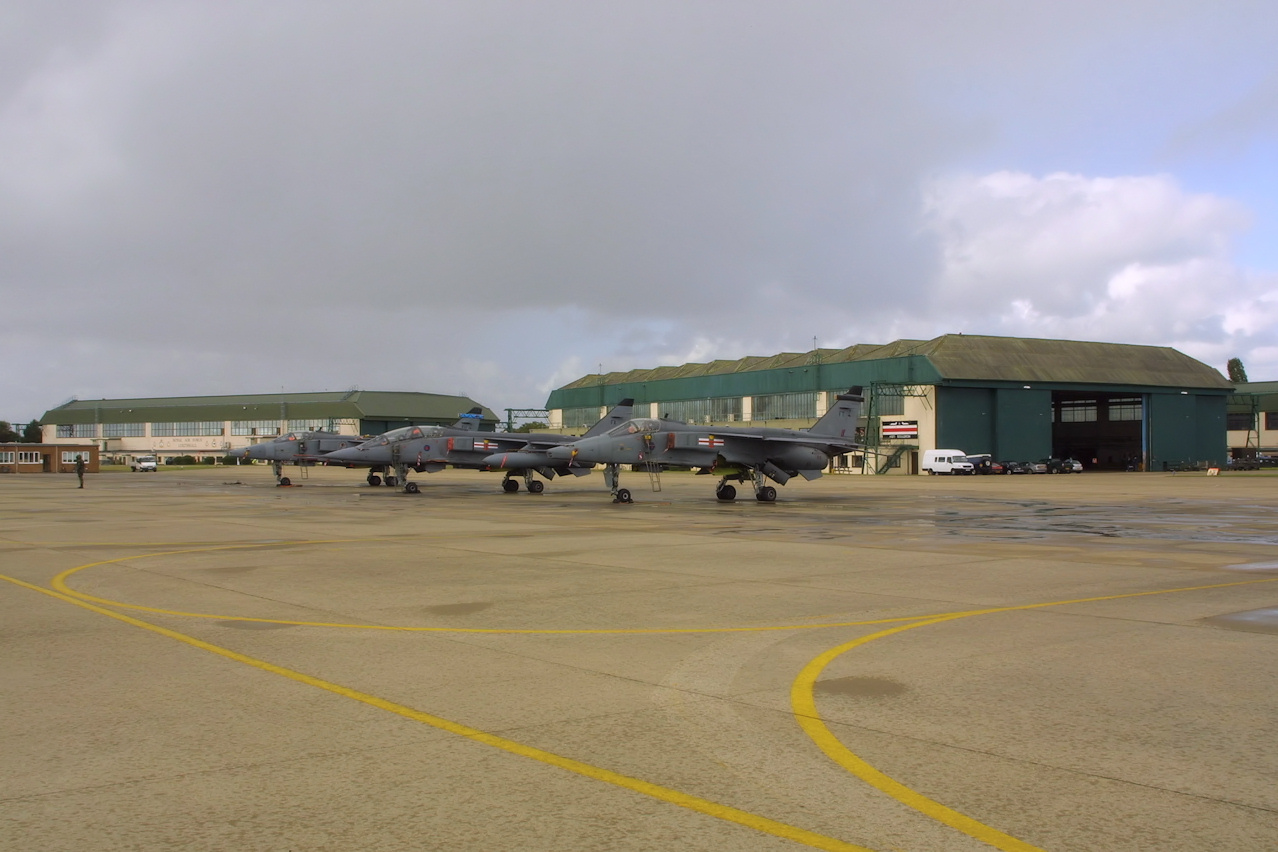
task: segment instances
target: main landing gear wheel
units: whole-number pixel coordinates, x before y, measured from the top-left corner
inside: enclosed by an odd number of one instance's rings
[[[419,493],[419,485],[415,482],[409,482],[405,484],[404,489],[405,493],[414,494]]]
[[[619,503],[624,503],[628,504],[634,502],[630,490],[625,488],[620,488],[616,491],[614,502]]]
[[[533,494],[541,494],[544,490],[544,483],[537,480],[532,480],[527,483],[527,490]]]
[[[391,476],[387,476],[384,481],[385,485],[389,487],[394,487],[397,483],[396,477]]]
[[[519,489],[519,482],[513,479],[505,479],[502,484],[503,491],[507,493],[516,493]]]
[[[284,487],[291,486],[291,479],[288,477],[281,477],[278,482],[278,486]]]
[[[716,491],[716,497],[721,501],[727,502],[735,500],[737,493],[735,487],[731,485],[721,485]]]
[[[380,477],[374,474],[370,474],[367,479],[368,485],[371,487],[376,487],[381,485],[382,481]]]
[[[775,502],[777,494],[776,489],[771,486],[765,486],[756,492],[756,499],[760,502]]]

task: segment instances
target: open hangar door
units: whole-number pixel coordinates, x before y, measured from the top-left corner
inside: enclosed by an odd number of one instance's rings
[[[1052,455],[1059,458],[1075,458],[1082,462],[1086,469],[1124,470],[1140,463],[1143,457],[1143,425],[1146,417],[1143,396],[1133,393],[1106,393],[1071,391],[1053,391],[1052,396]]]

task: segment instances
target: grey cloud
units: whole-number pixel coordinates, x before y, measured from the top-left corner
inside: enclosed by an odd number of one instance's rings
[[[37,333],[23,317],[0,318],[0,358],[55,351],[89,394],[261,390],[274,361],[296,386],[378,386],[388,375],[429,389],[463,380],[490,406],[540,404],[538,388],[567,363],[618,369],[715,350],[711,358],[848,343],[955,330],[926,306],[943,271],[940,238],[923,220],[924,190],[939,176],[1014,168],[1052,147],[1007,151],[1021,137],[1092,155],[1114,136],[1144,132],[1141,116],[1087,130],[1117,83],[1148,80],[1146,34],[1180,46],[1200,32],[1224,33],[1260,15],[1258,4],[1170,7],[1165,4],[1089,2],[1026,10],[999,3],[559,3],[120,2],[22,6],[0,12],[25,37],[1,42],[0,93],[0,287],[54,322]],[[64,393],[4,387],[5,395],[31,410]],[[1230,62],[1224,43],[1195,55],[1203,68]],[[454,376],[433,357],[441,351],[470,365]],[[1113,174],[1097,156],[1084,174]]]

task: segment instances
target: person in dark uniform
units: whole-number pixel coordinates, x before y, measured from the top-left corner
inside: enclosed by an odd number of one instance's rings
[[[75,466],[75,471],[79,480],[79,488],[84,488],[84,476],[86,464],[83,454],[77,454]]]

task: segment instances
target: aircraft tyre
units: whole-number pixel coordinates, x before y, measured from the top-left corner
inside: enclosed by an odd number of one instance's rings
[[[735,487],[731,485],[721,485],[716,491],[716,496],[719,501],[729,502],[735,500],[737,495]]]
[[[616,491],[615,502],[620,503],[632,503],[633,499],[630,490],[625,488],[621,488]]]
[[[511,479],[505,479],[502,484],[503,491],[507,493],[516,493],[519,489],[519,485],[518,481]]]
[[[415,482],[406,482],[404,488],[405,493],[414,494],[419,493],[419,485]]]
[[[396,477],[391,476],[387,476],[384,480],[384,484],[389,487],[394,487],[397,483]]]
[[[371,487],[375,487],[380,486],[382,481],[380,477],[374,474],[370,474],[367,479],[368,485]]]
[[[291,479],[288,477],[280,477],[278,484],[279,486],[284,487],[291,486]]]
[[[760,502],[775,502],[777,494],[776,489],[771,486],[765,486],[756,492],[756,499]]]
[[[532,494],[541,494],[544,490],[544,483],[537,480],[532,480],[527,483],[527,490]]]

